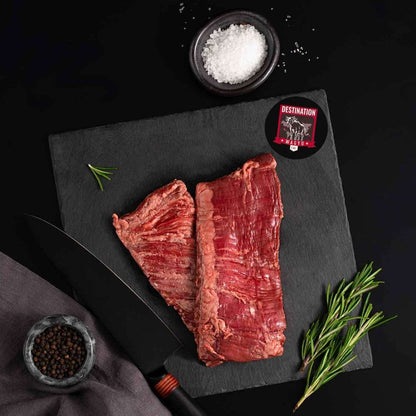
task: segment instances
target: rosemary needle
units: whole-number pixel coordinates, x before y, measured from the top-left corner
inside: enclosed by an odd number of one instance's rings
[[[361,303],[362,295],[376,287],[383,282],[374,280],[375,276],[382,269],[372,272],[372,262],[364,267],[362,271],[357,274],[353,281],[347,285],[343,279],[335,292],[330,293],[329,285],[326,294],[328,310],[326,315],[312,324],[305,336],[302,346],[301,354],[303,359],[302,370],[309,365],[305,389],[303,395],[294,407],[293,412],[297,410],[305,400],[322,386],[344,371],[346,365],[353,361],[356,357],[353,353],[354,348],[358,341],[372,329],[397,317],[397,315],[386,319],[382,311],[371,314],[373,307],[369,301],[370,293],[368,293],[361,309],[360,316],[356,317],[350,315],[355,308]],[[357,320],[354,324],[346,325],[352,320]],[[345,333],[341,330],[346,328]]]
[[[98,183],[100,189],[103,191],[103,186],[101,181],[100,176],[108,180],[111,180],[111,178],[112,177],[108,176],[113,174],[112,170],[116,170],[118,168],[114,167],[95,167],[90,164],[88,164],[89,169],[90,169]]]

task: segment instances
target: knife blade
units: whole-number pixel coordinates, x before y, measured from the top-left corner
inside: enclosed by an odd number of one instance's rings
[[[115,273],[79,242],[54,225],[36,216],[25,214],[24,218],[39,245],[55,266],[60,270],[79,296],[119,343],[142,372],[157,394],[169,409],[179,415],[188,416],[201,416],[206,415],[181,387],[173,375],[167,373],[164,367],[164,363],[168,357],[181,347],[181,342],[163,321],[158,317],[147,303],[137,294]]]

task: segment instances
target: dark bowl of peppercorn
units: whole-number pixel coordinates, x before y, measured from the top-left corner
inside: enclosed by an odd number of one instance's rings
[[[78,318],[68,315],[47,316],[33,325],[27,335],[23,350],[24,360],[29,372],[39,381],[45,384],[57,387],[67,387],[78,383],[86,377],[94,365],[95,355],[95,339],[89,330]]]

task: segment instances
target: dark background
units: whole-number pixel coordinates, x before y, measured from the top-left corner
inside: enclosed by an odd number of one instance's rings
[[[23,212],[36,214],[59,225],[60,219],[47,140],[48,134],[110,123],[173,113],[320,88],[327,91],[350,225],[358,266],[372,260],[383,269],[382,277],[387,283],[373,294],[373,303],[389,315],[399,313],[398,319],[375,330],[370,336],[374,359],[374,368],[341,375],[305,402],[298,414],[343,415],[387,415],[405,413],[416,393],[416,362],[412,348],[416,341],[414,323],[416,297],[412,258],[415,253],[415,173],[416,79],[415,42],[416,8],[397,2],[370,1],[341,3],[313,2],[184,1],[184,9],[180,12],[180,1],[99,1],[70,2],[26,1],[2,2],[0,17],[0,76],[2,228],[0,250],[65,290],[69,290],[56,272],[31,242],[18,215]],[[262,14],[274,24],[283,46],[280,65],[265,84],[247,96],[232,98],[214,97],[197,84],[188,68],[187,49],[193,34],[210,17],[234,8],[245,8]],[[198,399],[210,415],[288,414],[303,390],[303,381]],[[309,52],[305,55],[291,52],[296,42]]]

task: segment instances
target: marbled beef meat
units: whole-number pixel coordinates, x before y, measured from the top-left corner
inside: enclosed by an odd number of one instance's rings
[[[120,218],[113,213],[113,224],[121,241],[148,278],[151,284],[162,296],[168,304],[173,306],[178,312],[190,331],[194,331],[194,309],[196,293],[195,280],[195,262],[196,258],[194,233],[195,213],[194,201],[183,182],[177,179],[148,195],[136,210]]]
[[[209,366],[214,366],[226,361],[236,361],[243,362],[262,359],[283,354],[284,333],[286,322],[284,313],[278,256],[279,242],[279,230],[283,212],[280,191],[280,183],[276,173],[276,163],[272,155],[266,154],[247,161],[242,168],[229,175],[211,182],[198,183],[196,191],[197,284],[199,288],[196,304],[197,340],[199,357]]]

